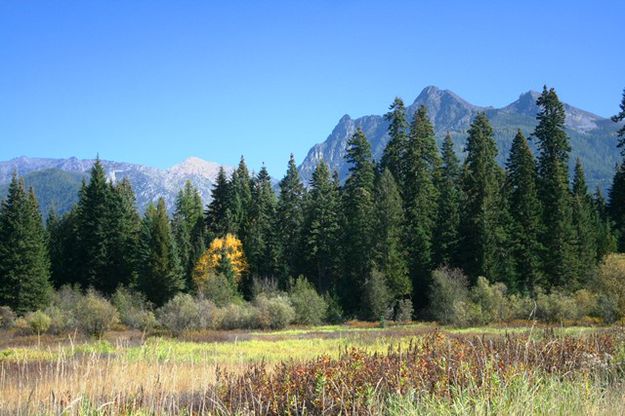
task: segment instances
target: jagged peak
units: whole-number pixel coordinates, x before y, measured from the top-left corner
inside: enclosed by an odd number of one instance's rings
[[[168,170],[173,173],[192,174],[208,177],[214,177],[215,173],[219,170],[220,165],[218,163],[207,161],[196,156],[192,156],[187,158],[180,163],[173,166]]]

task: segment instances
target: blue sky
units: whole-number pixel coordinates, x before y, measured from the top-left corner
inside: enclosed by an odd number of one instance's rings
[[[540,89],[545,83],[556,88],[562,100],[606,117],[616,113],[625,81],[625,57],[623,53],[625,1],[533,1],[513,2],[471,1],[286,1],[282,2],[196,1],[10,1],[0,0],[0,161],[22,155],[45,157],[92,157],[99,153],[102,158],[168,167],[192,155],[226,164],[235,164],[243,153],[253,170],[265,163],[273,176],[282,177],[290,151],[300,163],[313,143],[323,141],[342,115],[382,114],[395,95],[411,102],[427,84],[450,89],[474,104],[502,106],[516,99],[521,92]]]

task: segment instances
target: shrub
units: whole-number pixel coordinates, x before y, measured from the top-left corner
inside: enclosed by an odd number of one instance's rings
[[[546,294],[539,289],[536,296],[537,312],[537,317],[541,320],[554,323],[555,322],[562,322],[576,319],[578,315],[577,309],[577,305],[574,298],[560,291],[555,290],[548,294]]]
[[[198,320],[197,325],[198,329],[216,329],[218,324],[217,319],[217,308],[215,304],[209,299],[204,298],[200,297],[195,300],[198,313]]]
[[[10,329],[15,323],[16,315],[9,306],[0,306],[0,329]]]
[[[57,291],[53,295],[51,304],[44,310],[52,319],[50,330],[53,333],[58,334],[70,331],[78,328],[78,324],[76,316],[76,308],[84,296],[78,286],[74,286],[64,285]]]
[[[576,319],[580,319],[594,315],[597,315],[598,295],[586,289],[582,289],[575,292],[573,296],[576,304],[577,314]]]
[[[216,318],[218,328],[231,330],[231,329],[254,328],[257,326],[257,322],[256,318],[257,312],[256,308],[251,305],[246,303],[240,304],[231,304],[217,310],[218,317]]]
[[[299,324],[314,325],[320,325],[326,318],[328,306],[324,298],[319,295],[311,283],[305,277],[300,276],[292,283],[289,295],[290,302],[295,311],[295,317],[294,322]]]
[[[326,294],[323,297],[327,305],[326,316],[326,321],[331,324],[340,324],[345,322],[344,312],[337,297]]]
[[[213,273],[206,281],[201,290],[202,295],[207,299],[211,301],[216,305],[220,307],[241,300],[233,283],[225,274],[219,273]]]
[[[129,328],[145,331],[153,328],[156,324],[156,319],[144,295],[138,292],[133,291],[125,287],[120,286],[113,295],[111,300],[117,310],[121,322]]]
[[[81,298],[76,306],[75,316],[77,321],[78,327],[84,334],[101,338],[103,334],[119,321],[119,316],[115,307],[107,300],[93,290],[89,290],[85,296]]]
[[[386,282],[385,275],[381,272],[374,269],[365,284],[365,305],[364,317],[371,320],[376,320],[383,321],[390,318],[392,313],[392,309],[390,306],[391,297]]]
[[[508,300],[506,296],[507,287],[502,283],[498,283],[490,284],[485,277],[479,276],[475,285],[470,292],[471,301],[475,304],[473,316],[471,318],[473,324],[488,324],[488,323],[505,321],[510,318],[510,312],[508,306]]]
[[[33,333],[39,335],[43,333],[47,332],[50,327],[51,323],[51,319],[48,315],[38,309],[37,311],[28,313],[25,317],[26,322]]]
[[[256,309],[256,318],[255,316],[257,327],[264,329],[281,329],[292,323],[295,318],[295,311],[288,298],[281,295],[270,297],[263,295],[259,295],[254,301],[254,305]]]
[[[410,322],[412,319],[413,305],[410,299],[400,299],[397,303],[396,307],[395,320],[399,322]]]
[[[599,294],[602,300],[607,301],[610,306],[609,308],[602,307],[602,314],[607,321],[611,322],[625,317],[625,254],[610,254],[605,257],[598,269],[596,286]]]
[[[435,270],[432,274],[432,283],[430,293],[430,297],[431,313],[434,319],[443,324],[466,325],[467,315],[470,311],[469,298],[468,281],[466,277],[460,269],[454,269],[446,267],[442,267]]]
[[[187,330],[196,329],[199,327],[200,317],[200,312],[198,306],[192,296],[188,294],[178,294],[164,305],[157,311],[159,322],[173,334],[178,336]]]

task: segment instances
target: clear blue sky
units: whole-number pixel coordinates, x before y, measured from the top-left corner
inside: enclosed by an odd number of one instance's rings
[[[324,140],[343,113],[357,116],[383,113],[395,95],[410,102],[429,84],[452,90],[474,104],[502,106],[514,100],[522,92],[547,84],[556,88],[564,101],[604,116],[615,114],[625,82],[624,26],[625,1],[533,1],[511,2],[477,1],[287,1],[283,2],[193,1],[44,1],[0,0],[0,161],[22,155],[48,157],[92,157],[99,153],[102,158],[168,167],[192,155],[226,164],[235,164],[243,153],[253,170],[265,163],[273,176],[282,177],[290,151],[300,163],[311,145]]]

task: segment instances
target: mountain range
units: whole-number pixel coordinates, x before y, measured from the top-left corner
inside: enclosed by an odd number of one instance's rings
[[[421,104],[426,107],[434,126],[436,137],[439,143],[448,131],[452,136],[457,153],[462,159],[464,145],[470,123],[479,112],[485,112],[491,121],[499,151],[498,160],[503,166],[507,157],[512,140],[519,128],[529,137],[536,126],[536,116],[538,109],[536,102],[539,93],[531,91],[521,94],[517,100],[501,108],[477,106],[466,101],[451,91],[431,86],[425,88],[407,108],[409,120]],[[205,203],[209,203],[211,189],[221,164],[192,157],[168,169],[160,169],[137,164],[102,160],[107,177],[114,182],[125,178],[129,179],[137,196],[137,206],[141,212],[152,201],[164,196],[170,211],[174,208],[175,197],[186,181],[190,180],[199,190]],[[94,160],[33,158],[23,156],[0,163],[0,197],[4,196],[13,171],[23,176],[27,185],[35,189],[43,214],[52,208],[62,212],[67,211],[77,200],[77,194],[83,180],[87,179]],[[564,103],[566,114],[566,130],[571,140],[571,170],[576,157],[580,157],[584,165],[589,187],[605,190],[609,187],[619,156],[616,146],[616,133],[618,126],[610,120]],[[315,145],[311,148],[298,169],[307,184],[318,162],[324,160],[339,173],[341,180],[346,178],[349,167],[344,160],[348,140],[359,127],[363,130],[371,144],[374,157],[379,160],[389,139],[387,133],[388,123],[382,115],[370,115],[354,118],[344,114],[325,141]],[[232,167],[224,166],[229,173]],[[535,143],[530,140],[531,145],[535,148]]]
[[[211,189],[220,167],[217,163],[206,161],[196,157],[191,157],[168,169],[159,169],[138,164],[101,160],[107,178],[113,182],[127,178],[131,183],[136,194],[138,209],[143,212],[149,203],[161,197],[165,198],[169,211],[173,210],[176,196],[188,179],[198,188],[204,201],[210,200]],[[32,186],[38,198],[42,212],[47,213],[49,209],[53,208],[60,212],[66,212],[77,200],[80,187],[83,180],[88,180],[89,172],[95,160],[83,160],[75,158],[59,159],[21,157],[0,163],[0,196],[4,195],[14,171],[23,176],[27,186]],[[224,166],[227,172],[232,171],[230,167]]]
[[[533,132],[536,122],[538,92],[531,91],[521,94],[517,100],[502,108],[482,107],[469,103],[451,91],[429,86],[424,88],[414,101],[406,108],[409,121],[421,105],[426,107],[433,124],[437,140],[440,144],[447,131],[452,135],[455,148],[459,156],[463,157],[463,149],[470,123],[479,112],[485,112],[492,123],[495,139],[499,150],[498,161],[503,166],[508,155],[512,140],[519,128],[528,136]],[[564,103],[566,115],[566,130],[571,140],[571,170],[574,165],[575,158],[580,157],[584,165],[588,183],[592,190],[597,186],[604,190],[609,187],[619,156],[616,146],[616,135],[617,125],[610,120]],[[324,159],[343,181],[347,176],[349,167],[344,160],[348,140],[358,128],[362,129],[371,144],[374,157],[379,160],[389,139],[387,132],[388,123],[382,115],[369,115],[353,119],[348,115],[344,115],[324,142],[314,145],[310,150],[300,167],[300,172],[306,181],[310,178],[318,162]],[[535,150],[535,143],[529,140]]]

